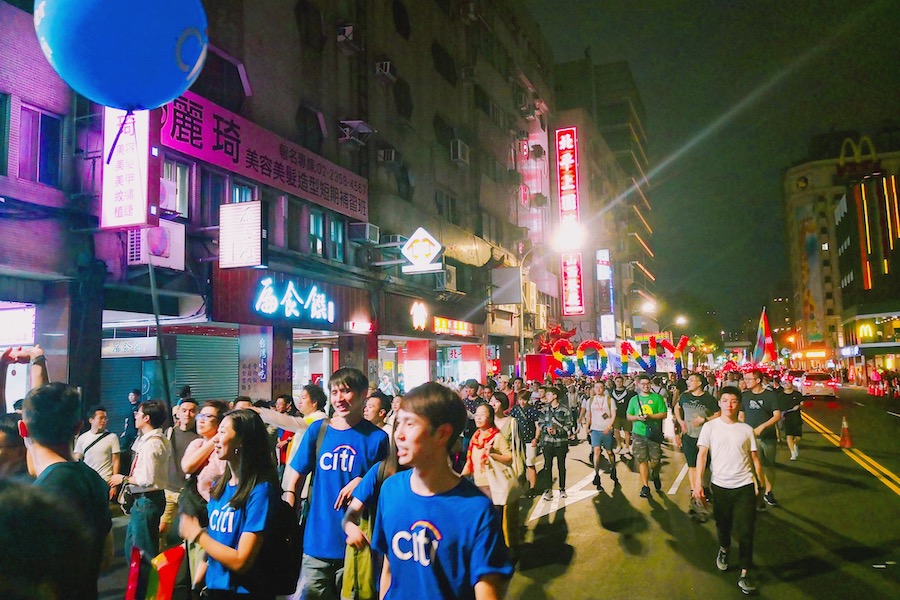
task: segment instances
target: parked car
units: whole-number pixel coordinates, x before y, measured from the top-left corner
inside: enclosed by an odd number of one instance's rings
[[[785,372],[783,378],[791,381],[796,387],[799,382],[805,372],[804,370],[796,369],[791,369],[786,371]]]
[[[800,380],[800,389],[803,396],[827,396],[836,397],[836,389],[840,384],[831,374],[824,372],[807,372]]]

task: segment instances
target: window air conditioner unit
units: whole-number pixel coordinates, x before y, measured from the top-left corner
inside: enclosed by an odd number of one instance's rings
[[[538,296],[536,283],[527,280],[524,284],[524,306],[525,312],[535,314],[537,310],[537,298]]]
[[[337,41],[339,49],[344,53],[348,55],[353,55],[363,50],[361,31],[358,26],[351,24],[347,24],[337,27]]]
[[[469,147],[462,139],[455,139],[451,141],[450,152],[450,158],[454,163],[468,165],[470,164],[469,153]]]
[[[385,235],[381,237],[381,245],[395,244],[399,247],[405,244],[409,240],[406,236],[394,234],[389,235]]]
[[[380,61],[375,64],[375,77],[383,84],[388,85],[394,83],[397,78],[397,71],[396,67],[392,61]]]
[[[349,225],[349,241],[365,244],[378,244],[380,237],[379,227],[371,223],[363,222],[351,222]]]
[[[537,111],[536,106],[532,103],[528,103],[525,107],[520,107],[521,115],[528,121],[534,121],[537,117]]]
[[[519,110],[524,112],[528,109],[531,104],[528,93],[524,91],[520,91],[516,93],[515,100],[516,105]]]
[[[384,149],[379,149],[377,157],[378,162],[384,164],[394,164],[398,163],[400,158],[399,153],[396,149],[390,148],[386,148]]]
[[[151,265],[182,271],[185,271],[185,228],[184,224],[161,219],[158,227],[128,230],[127,243],[127,265]]]
[[[458,291],[457,284],[457,267],[450,265],[445,265],[443,272],[436,273],[436,291]]]

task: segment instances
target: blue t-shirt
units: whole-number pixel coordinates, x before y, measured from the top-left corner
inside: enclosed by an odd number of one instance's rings
[[[244,507],[239,509],[233,509],[228,503],[237,490],[237,486],[228,484],[220,499],[211,498],[208,504],[209,525],[208,533],[214,540],[236,549],[241,535],[245,532],[257,533],[264,531],[272,497],[270,483],[264,482],[256,485],[251,492]],[[222,564],[210,557],[206,577],[206,584],[209,589],[230,591],[242,594],[249,594],[248,590],[232,581],[232,573]]]
[[[375,509],[377,506],[377,501],[380,491],[378,488],[378,473],[385,461],[379,461],[372,466],[366,473],[361,481],[354,490],[353,497],[361,502],[367,508]]]
[[[456,487],[445,493],[428,497],[415,494],[410,485],[412,470],[399,473],[385,480],[379,497],[372,547],[386,556],[390,564],[391,584],[385,599],[413,598],[428,589],[429,598],[448,598],[475,599],[474,587],[482,576],[496,573],[508,578],[512,576],[513,570],[503,538],[499,516],[489,499],[468,480],[462,478]]]
[[[291,461],[291,466],[303,477],[314,470],[310,509],[304,535],[304,553],[320,559],[332,560],[341,559],[345,556],[346,535],[341,525],[344,509],[334,510],[334,504],[341,489],[354,478],[363,476],[373,465],[387,456],[388,448],[388,436],[384,431],[364,419],[348,431],[327,428],[317,460],[315,453],[316,440],[323,421],[318,421],[310,425]]]

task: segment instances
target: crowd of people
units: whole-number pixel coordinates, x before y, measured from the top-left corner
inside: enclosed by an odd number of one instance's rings
[[[302,552],[296,551],[297,578],[291,598],[405,598],[430,589],[429,597],[501,598],[521,550],[520,497],[566,501],[566,457],[571,448],[586,440],[598,491],[606,478],[613,487],[635,465],[642,499],[663,491],[660,470],[666,420],[674,424],[669,442],[685,454],[691,490],[691,515],[701,522],[714,514],[720,547],[714,564],[727,570],[733,530],[738,541],[739,588],[746,594],[757,591],[750,574],[756,512],[779,504],[774,496],[776,440],[785,438],[794,461],[799,455],[801,396],[786,379],[783,387],[758,371],[724,375],[720,382],[696,372],[672,380],[641,374],[528,382],[502,374],[497,379],[431,382],[406,391],[385,378],[371,384],[361,371],[343,367],[330,376],[328,393],[315,384],[267,403],[240,396],[230,401],[197,399],[185,387],[171,409],[164,400],[141,400],[138,389],[128,396],[133,414],[121,436],[109,431],[107,411],[96,404],[83,416],[78,392],[60,383],[48,383],[43,351],[39,348],[9,349],[0,357],[2,377],[11,363],[31,362],[33,387],[24,400],[21,412],[0,419],[0,525],[50,504],[63,507],[56,517],[88,525],[79,535],[60,540],[53,531],[36,530],[35,544],[55,544],[54,551],[65,552],[74,543],[82,544],[71,569],[47,570],[28,563],[28,552],[0,568],[0,597],[8,589],[48,589],[55,598],[97,598],[97,576],[112,557],[110,500],[117,499],[129,516],[125,539],[125,557],[136,547],[144,558],[139,585],[146,586],[150,559],[163,550],[183,543],[187,558],[178,582],[184,598],[202,593],[210,599],[272,598],[287,591],[262,585],[259,573],[266,551],[284,536],[273,528],[274,516],[285,502],[302,526]]]

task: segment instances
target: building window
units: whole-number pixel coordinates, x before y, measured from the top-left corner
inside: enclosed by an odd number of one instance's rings
[[[205,224],[211,226],[219,225],[219,207],[225,201],[226,195],[226,180],[224,176],[218,173],[204,169],[201,173],[200,192],[201,212]]]
[[[321,154],[324,140],[324,134],[322,124],[322,116],[320,112],[304,104],[302,104],[298,109],[296,116],[296,124],[298,131],[298,143],[305,148],[317,154]]]
[[[20,116],[18,178],[41,183],[49,186],[60,187],[60,166],[62,142],[62,130],[60,118],[30,107],[22,106]]]
[[[173,213],[185,218],[189,218],[190,182],[191,165],[165,158],[163,179],[174,184],[174,191],[171,187],[164,193],[161,189],[160,198],[160,209]]]
[[[304,46],[318,53],[321,53],[325,45],[324,24],[322,15],[318,8],[307,0],[300,0],[295,9],[295,17],[301,40]]]
[[[412,201],[414,188],[413,182],[413,178],[407,166],[402,164],[395,169],[395,178],[397,186],[398,195],[403,199],[407,201]]]
[[[452,140],[455,138],[455,133],[453,127],[438,115],[435,115],[433,122],[433,127],[438,143],[448,149],[450,148]]]
[[[829,316],[833,316],[834,314],[834,309],[832,308],[828,308],[826,311],[826,315]]]
[[[197,80],[191,87],[191,91],[219,105],[234,113],[240,113],[246,98],[251,94],[243,65],[238,61],[221,53],[214,48],[210,47],[202,70]]]
[[[9,136],[9,114],[10,98],[8,94],[0,94],[0,176],[7,176],[7,167]]]
[[[431,49],[434,66],[438,73],[452,86],[456,86],[457,82],[457,71],[454,60],[447,50],[437,42],[433,42]]]
[[[438,214],[442,216],[451,223],[458,226],[461,225],[461,216],[458,199],[454,196],[441,190],[435,190],[435,202]]]
[[[232,188],[231,203],[237,203],[250,202],[255,199],[256,191],[256,186],[236,181],[232,183]]]
[[[315,210],[309,210],[309,249],[310,253],[322,256],[324,255],[324,247],[325,242],[324,235],[324,215],[321,211]]]
[[[395,109],[399,115],[408,121],[411,120],[413,109],[414,108],[409,84],[403,78],[398,78],[392,86],[395,105]]]
[[[405,5],[399,0],[394,0],[392,4],[392,15],[395,28],[398,34],[405,39],[409,41],[411,34],[411,28],[408,11]]]
[[[329,218],[329,257],[335,261],[344,262],[345,258],[344,251],[344,222],[337,218]]]

